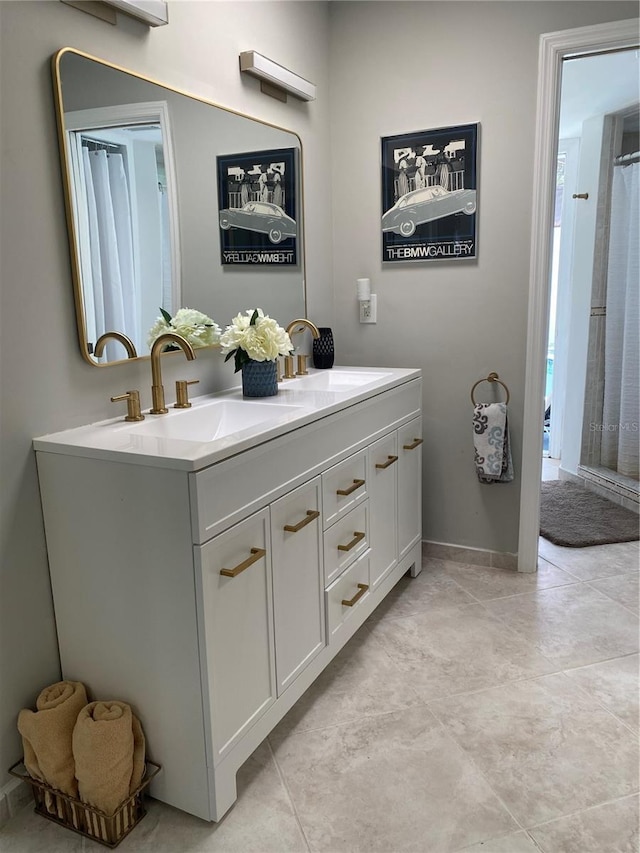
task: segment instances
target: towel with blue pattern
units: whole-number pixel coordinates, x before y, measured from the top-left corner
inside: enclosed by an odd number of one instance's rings
[[[510,447],[508,427],[507,407],[505,403],[480,403],[474,405],[473,423],[475,460],[476,471],[479,481],[483,483],[506,482],[512,481],[514,476]]]

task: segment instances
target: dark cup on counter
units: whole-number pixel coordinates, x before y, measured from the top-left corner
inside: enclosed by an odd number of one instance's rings
[[[328,327],[318,327],[320,337],[313,339],[312,348],[312,356],[313,366],[318,369],[324,369],[331,368],[334,363],[334,343],[332,329]]]

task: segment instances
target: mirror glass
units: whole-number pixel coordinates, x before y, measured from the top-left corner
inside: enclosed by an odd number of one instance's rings
[[[163,312],[172,317],[182,307],[202,312],[224,329],[235,314],[258,306],[283,325],[306,314],[300,142],[298,135],[179,91],[67,47],[54,56],[53,65],[79,337],[82,354],[89,363],[100,366],[122,362],[128,354],[120,341],[111,339],[94,354],[96,342],[104,332],[118,332],[132,340],[138,357],[149,356],[149,332]]]

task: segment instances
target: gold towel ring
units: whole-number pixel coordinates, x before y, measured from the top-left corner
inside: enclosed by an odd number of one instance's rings
[[[473,405],[477,405],[474,396],[474,392],[478,385],[486,381],[491,383],[495,382],[502,386],[506,393],[506,399],[505,403],[508,404],[510,399],[510,393],[506,384],[501,380],[496,372],[492,372],[484,379],[480,379],[472,386],[471,393],[471,400]]]

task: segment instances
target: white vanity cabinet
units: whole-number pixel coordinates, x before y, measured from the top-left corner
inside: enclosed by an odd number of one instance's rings
[[[115,426],[132,434],[117,452],[81,442],[74,431],[35,440],[63,678],[84,681],[92,697],[129,701],[143,723],[151,757],[164,768],[150,790],[155,797],[207,820],[219,820],[236,800],[235,773],[407,570],[417,575],[421,564],[420,499],[421,382],[419,371],[397,370],[388,385],[357,396],[318,395],[318,414],[295,420],[238,452],[236,444],[216,454],[200,445],[137,438],[134,426]],[[294,391],[293,402],[312,398]]]

